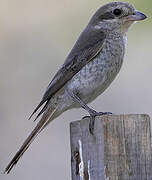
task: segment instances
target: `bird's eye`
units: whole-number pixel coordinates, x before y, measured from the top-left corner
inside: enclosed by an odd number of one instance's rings
[[[115,9],[113,12],[114,15],[117,16],[121,15],[122,11],[119,9]]]

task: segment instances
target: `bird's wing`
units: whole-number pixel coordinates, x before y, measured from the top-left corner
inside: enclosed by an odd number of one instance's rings
[[[79,38],[68,56],[66,59],[64,64],[63,65],[56,74],[53,79],[48,86],[41,101],[34,111],[30,117],[31,118],[34,113],[45,103],[46,103],[42,110],[40,112],[37,117],[43,113],[47,106],[48,101],[50,100],[52,96],[66,84],[74,75],[78,72],[98,54],[101,50],[106,36],[105,35],[102,31],[92,30],[91,27],[87,27],[81,34]]]

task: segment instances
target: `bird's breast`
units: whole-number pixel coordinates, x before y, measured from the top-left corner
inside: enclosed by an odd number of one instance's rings
[[[93,100],[94,99],[104,91],[110,84],[114,79],[120,70],[123,60],[125,48],[125,46],[123,38],[119,37],[115,38],[114,37],[110,38],[110,37],[105,40],[103,47],[101,51],[92,61],[87,64],[69,81],[67,85],[67,88],[78,94],[80,98],[86,102],[87,103]]]

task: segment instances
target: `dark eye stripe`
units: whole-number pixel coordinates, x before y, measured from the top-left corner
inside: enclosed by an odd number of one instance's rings
[[[99,19],[104,19],[102,20],[106,19],[104,20],[113,19],[116,17],[112,14],[114,13],[108,12],[105,13],[99,16]]]

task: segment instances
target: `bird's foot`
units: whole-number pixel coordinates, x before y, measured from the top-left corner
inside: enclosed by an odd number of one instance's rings
[[[95,112],[97,113],[96,116],[108,115],[112,115],[112,113],[110,112]],[[83,117],[81,118],[83,119],[90,118],[90,116],[85,116]]]
[[[85,116],[83,117],[81,118],[83,119],[90,118],[90,116]]]
[[[92,135],[94,134],[94,129],[95,117],[98,116],[106,115],[110,115],[113,113],[109,112],[97,112],[93,110],[92,110],[89,112],[90,116],[90,121],[89,126],[89,130]]]

